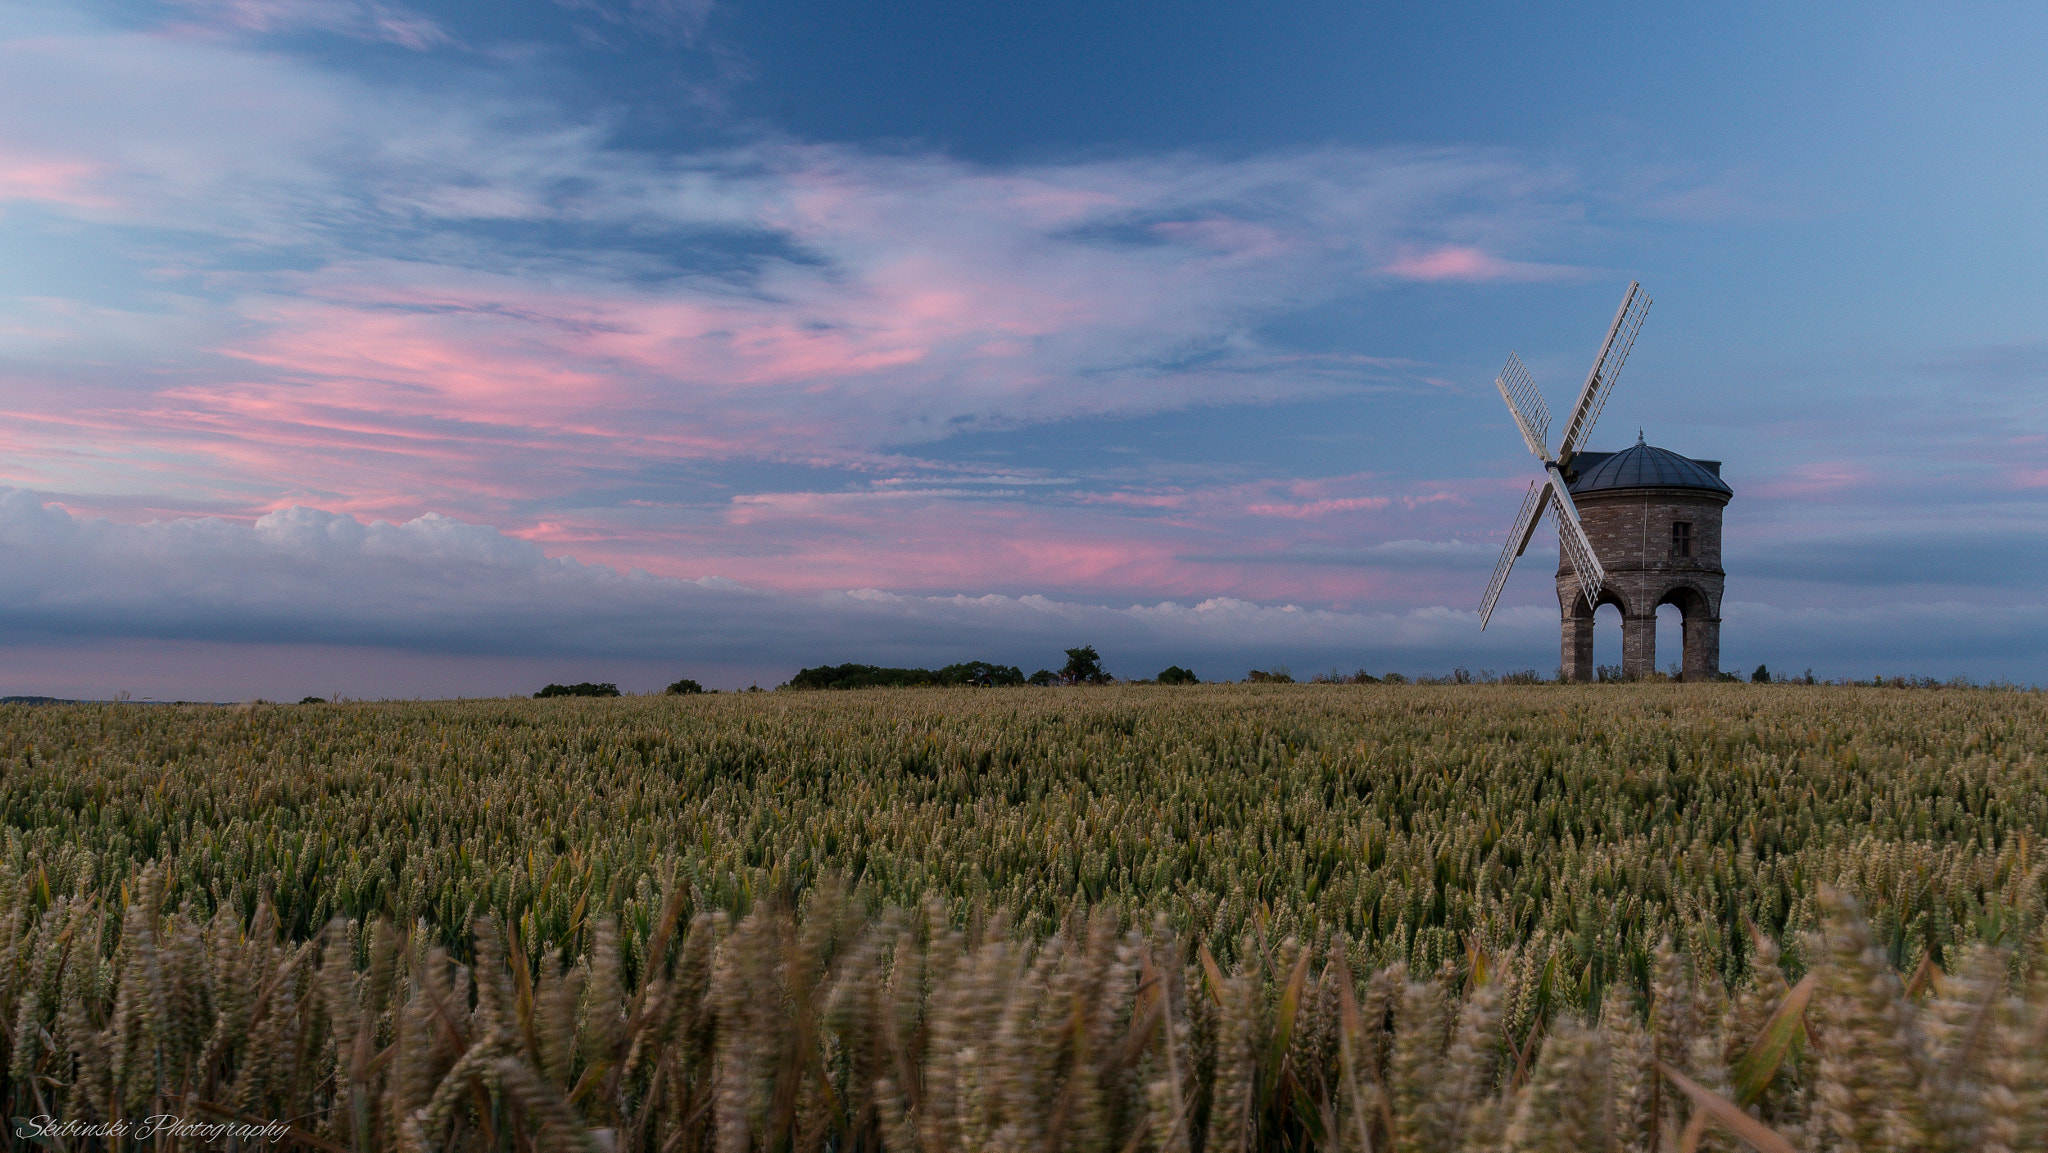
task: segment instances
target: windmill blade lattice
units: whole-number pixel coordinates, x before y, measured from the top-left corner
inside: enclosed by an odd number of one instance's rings
[[[1590,542],[1585,533],[1560,471],[1553,465],[1550,470],[1552,477],[1552,503],[1557,524],[1561,551],[1577,577],[1581,594],[1591,607],[1596,607],[1606,580],[1604,571]]]
[[[1600,414],[1630,351],[1652,301],[1632,280],[1568,420],[1558,449],[1557,460],[1566,465],[1583,446]]]
[[[1557,525],[1562,559],[1575,575],[1580,593],[1590,605],[1597,605],[1606,582],[1605,571],[1581,524],[1564,473],[1585,443],[1632,348],[1652,300],[1632,280],[1567,421],[1555,457],[1548,448],[1550,415],[1543,397],[1516,353],[1511,353],[1495,384],[1530,452],[1544,463],[1545,479],[1531,484],[1511,529],[1480,606],[1481,628],[1485,628],[1513,567],[1545,513],[1552,513]]]
[[[1532,481],[1524,501],[1496,567],[1480,609],[1482,632],[1485,627],[1514,563],[1524,552],[1550,499],[1549,485]]]
[[[1546,463],[1553,459],[1547,447],[1550,416],[1542,394],[1534,385],[1527,370],[1515,353],[1511,352],[1507,363],[1496,380],[1496,384],[1532,454]]]

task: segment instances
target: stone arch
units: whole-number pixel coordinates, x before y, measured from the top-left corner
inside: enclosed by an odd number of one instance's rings
[[[1655,605],[1672,604],[1680,610],[1682,625],[1682,679],[1686,681],[1709,680],[1718,674],[1718,635],[1719,623],[1717,597],[1690,581],[1683,581],[1665,588]]]
[[[1599,607],[1613,606],[1617,613],[1621,645],[1620,651],[1609,655],[1607,664],[1618,667],[1624,676],[1635,671],[1633,654],[1640,644],[1635,616],[1631,612],[1630,598],[1610,585],[1603,588],[1590,612],[1588,624],[1589,633],[1596,638],[1598,634],[1597,618]],[[1602,666],[1598,662],[1597,640],[1593,655],[1592,676],[1597,677]]]
[[[1629,611],[1626,599],[1612,588],[1603,588],[1596,603],[1589,605],[1586,599],[1579,594],[1575,584],[1567,591],[1561,591],[1561,597],[1568,597],[1563,610],[1566,616],[1573,619],[1592,620],[1598,607],[1610,605],[1616,607],[1625,617]]]
[[[1623,623],[1624,658],[1621,662],[1625,667],[1629,632],[1629,602],[1625,595],[1610,586],[1602,589],[1596,603],[1590,605],[1580,592],[1575,579],[1560,579],[1558,586],[1563,629],[1559,675],[1568,680],[1588,681],[1594,678],[1594,626],[1597,607],[1613,605],[1621,615]]]
[[[1711,615],[1711,605],[1706,592],[1689,582],[1682,582],[1668,587],[1657,600],[1656,607],[1668,604],[1678,607],[1682,615],[1688,618],[1698,615]]]

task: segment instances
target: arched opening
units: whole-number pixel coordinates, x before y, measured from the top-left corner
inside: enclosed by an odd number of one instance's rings
[[[1623,612],[1619,603],[1611,597],[1604,597],[1594,611],[1593,646],[1593,661],[1594,679],[1598,681],[1617,681],[1622,679],[1623,631]]]
[[[1676,667],[1693,680],[1710,678],[1716,671],[1704,666],[1705,653],[1697,651],[1699,638],[1691,637],[1692,622],[1698,621],[1704,629],[1708,603],[1704,595],[1697,589],[1688,585],[1681,585],[1668,590],[1659,601],[1658,613],[1659,651],[1667,668]],[[1664,638],[1666,617],[1674,621],[1674,638],[1668,643]]]
[[[1682,675],[1684,647],[1684,613],[1677,603],[1667,600],[1656,609],[1656,650],[1660,671],[1677,678]]]

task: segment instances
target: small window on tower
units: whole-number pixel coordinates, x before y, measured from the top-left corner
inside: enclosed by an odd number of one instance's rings
[[[1672,555],[1678,557],[1691,557],[1692,525],[1688,522],[1673,522],[1671,531],[1672,547]]]

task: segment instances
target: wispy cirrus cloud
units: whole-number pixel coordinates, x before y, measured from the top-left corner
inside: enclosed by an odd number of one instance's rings
[[[688,41],[698,37],[716,5],[713,0],[556,0],[563,8],[592,15],[604,22],[642,33]]]
[[[1416,281],[1546,281],[1572,279],[1585,275],[1584,270],[1569,266],[1504,260],[1479,248],[1459,245],[1448,245],[1431,250],[1405,255],[1383,266],[1380,271],[1394,276]]]
[[[36,201],[79,208],[97,208],[109,206],[109,201],[88,191],[86,187],[98,171],[92,163],[74,159],[55,159],[22,154],[0,153],[0,201]]]
[[[1391,498],[1375,496],[1334,498],[1300,502],[1261,504],[1249,506],[1247,511],[1255,515],[1284,517],[1296,519],[1325,516],[1330,514],[1382,509],[1391,504]]]
[[[1293,546],[1267,553],[1240,553],[1186,558],[1232,565],[1322,565],[1421,570],[1436,572],[1474,572],[1492,569],[1500,550],[1496,545],[1455,540],[1427,540],[1401,539],[1363,547]]]
[[[1867,490],[1879,477],[1861,462],[1850,460],[1809,461],[1793,466],[1776,475],[1748,486],[1748,491],[1757,496],[1778,499],[1821,500],[1840,499]]]
[[[32,88],[63,114],[0,120],[0,144],[35,158],[14,183],[73,212],[106,262],[153,265],[153,305],[197,308],[213,339],[173,345],[111,371],[76,404],[95,438],[152,458],[203,452],[194,481],[223,488],[276,484],[288,459],[293,489],[349,498],[362,489],[360,460],[417,471],[423,496],[502,487],[506,457],[546,453],[561,478],[600,459],[615,468],[744,455],[864,462],[889,449],[983,427],[1345,391],[1400,371],[1274,344],[1257,332],[1270,318],[1355,290],[1374,266],[1362,257],[1430,227],[1444,200],[1489,197],[1497,228],[1545,231],[1566,188],[1508,154],[1483,150],[1315,151],[1228,161],[1176,156],[989,169],[937,157],[769,141],[662,159],[609,148],[599,127],[505,92],[404,98],[231,44],[105,31],[0,42],[0,98],[23,107]],[[250,28],[374,19],[360,5],[245,1],[212,10]],[[67,353],[56,313],[29,354],[51,361]],[[70,348],[91,347],[99,324],[72,329]],[[229,98],[227,92],[265,90],[261,109]],[[127,115],[129,108],[179,108],[179,116]]]
[[[215,511],[245,524],[299,504],[409,524],[430,509],[559,555],[679,576],[711,572],[794,595],[862,587],[1351,604],[1431,595],[1416,566],[1286,566],[1187,559],[1350,547],[1433,532],[1415,513],[1485,482],[1173,474],[1103,460],[1033,469],[941,451],[964,434],[1196,410],[1440,391],[1442,367],[1288,334],[1321,310],[1368,310],[1393,280],[1535,280],[1572,271],[1491,255],[1563,249],[1584,233],[1576,177],[1547,161],[1490,148],[1308,149],[1224,158],[1186,152],[983,166],[927,151],[810,144],[752,132],[669,154],[619,146],[611,125],[519,84],[516,66],[431,87],[368,81],[276,50],[292,34],[324,33],[453,56],[469,51],[399,7],[330,0],[240,0],[190,9],[222,34],[96,26],[85,16],[0,35],[0,149],[21,209],[0,206],[0,236],[65,239],[36,293],[0,294],[0,476],[100,512]],[[684,4],[592,7],[599,23],[663,22],[687,37],[704,9]]]
[[[259,34],[318,32],[336,34],[360,40],[383,42],[418,51],[454,44],[454,38],[431,18],[398,5],[389,5],[372,0],[180,0],[181,5],[199,20],[209,24]]]

